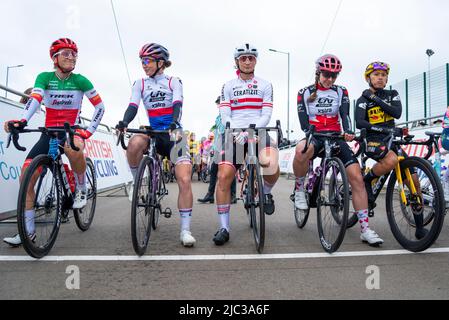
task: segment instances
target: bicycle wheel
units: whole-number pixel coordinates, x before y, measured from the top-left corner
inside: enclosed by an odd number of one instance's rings
[[[75,221],[79,229],[83,231],[87,231],[92,223],[95,212],[96,205],[97,191],[97,184],[95,168],[93,163],[90,158],[86,158],[86,174],[87,196],[87,203],[85,207],[80,209],[74,209],[74,215]]]
[[[151,198],[152,182],[151,159],[144,157],[141,162],[138,169],[134,186],[133,197],[131,211],[131,232],[133,247],[136,253],[140,256],[144,254],[148,245],[149,240],[151,233],[153,215],[152,210],[153,209],[150,205]]]
[[[428,161],[417,157],[409,157],[400,162],[401,170],[404,177],[403,186],[399,186],[397,182],[397,177],[393,172],[390,176],[386,194],[386,208],[388,220],[393,235],[403,248],[413,252],[418,252],[423,251],[430,247],[437,239],[441,231],[444,221],[445,205],[442,186],[437,174]],[[419,187],[421,191],[416,196],[411,192],[409,183],[405,176],[406,170],[413,168],[419,181]],[[406,205],[402,201],[400,191],[403,187],[406,199]],[[425,235],[422,233],[423,228],[427,231]]]
[[[295,190],[294,188],[293,193],[290,197],[290,199],[293,203],[293,206],[295,221],[297,225],[300,229],[304,228],[308,220],[309,215],[310,211],[310,207],[306,210],[304,210],[296,208],[295,203]],[[307,191],[306,193],[306,198],[308,204],[309,202],[309,195]]]
[[[326,164],[320,183],[320,188],[317,201],[317,213],[318,231],[321,244],[324,250],[329,253],[337,251],[343,240],[346,230],[348,218],[349,206],[349,186],[345,168],[341,160],[337,158],[331,158]]]
[[[248,179],[249,193],[249,208],[251,220],[252,229],[257,251],[260,253],[262,253],[264,247],[265,235],[265,224],[264,201],[263,184],[258,163],[256,164],[252,164],[248,166],[249,175]]]
[[[155,195],[154,196],[154,191],[153,193],[155,201],[154,202],[154,210],[152,210],[153,217],[152,218],[152,226],[153,230],[156,230],[158,226],[161,212],[161,206],[159,200],[160,199],[165,195],[165,184],[163,179],[162,178],[163,173],[162,170],[158,164],[155,165],[159,167],[159,170],[156,169],[158,173],[158,176],[153,179],[157,182],[157,187]]]
[[[25,251],[31,256],[35,258],[41,258],[48,254],[55,243],[60,226],[62,209],[62,184],[54,162],[52,158],[47,155],[38,155],[31,163],[25,172],[22,182],[20,186],[17,208],[17,217],[19,234]],[[27,201],[28,194],[28,201],[32,202],[32,206],[34,211],[34,217],[26,213]]]

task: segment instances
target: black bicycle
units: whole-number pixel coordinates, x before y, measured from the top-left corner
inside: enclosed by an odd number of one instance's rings
[[[156,152],[156,144],[154,137],[159,134],[167,134],[169,131],[159,130],[152,130],[149,126],[142,129],[127,129],[127,133],[148,135],[149,139],[148,149],[140,163],[137,171],[134,183],[133,198],[131,208],[131,232],[133,247],[137,255],[142,256],[146,251],[149,241],[152,229],[156,231],[159,221],[160,214],[163,214],[166,218],[170,218],[172,214],[171,208],[167,208],[162,212],[161,200],[168,194],[163,177],[162,163],[161,158]],[[117,143],[117,145],[120,143],[123,149],[127,149],[124,138],[124,133],[120,132]]]
[[[373,202],[369,202],[369,217],[373,217],[377,199],[383,189],[384,185],[388,182],[385,196],[387,216],[391,231],[403,248],[413,252],[423,251],[430,247],[437,239],[443,226],[445,213],[445,205],[443,188],[439,177],[432,165],[427,159],[432,155],[435,135],[430,133],[428,141],[414,141],[412,135],[405,135],[392,127],[386,139],[386,148],[380,156],[381,159],[392,149],[398,156],[399,162],[393,171],[377,179],[372,182]],[[424,159],[419,157],[408,157],[401,148],[406,145],[428,145],[428,153]],[[355,214],[348,220],[348,227],[355,225],[359,219]],[[362,172],[366,173],[366,163],[369,158],[365,155],[362,160]],[[367,143],[363,143],[360,147],[364,152]]]
[[[265,195],[263,191],[263,180],[260,170],[260,166],[256,149],[257,140],[265,138],[263,135],[259,135],[260,131],[266,134],[268,140],[268,132],[273,131],[277,131],[278,143],[282,138],[282,131],[279,119],[275,127],[256,128],[253,123],[247,128],[238,128],[230,129],[229,121],[226,125],[225,134],[225,146],[228,146],[228,139],[233,133],[237,134],[243,131],[248,132],[248,150],[245,162],[246,171],[244,175],[240,197],[243,201],[249,220],[250,226],[252,229],[257,251],[262,254],[265,241],[265,214],[264,209],[265,199]]]
[[[344,165],[340,159],[335,156],[339,151],[340,147],[337,140],[344,140],[344,136],[340,133],[315,133],[315,126],[311,126],[309,131],[306,136],[306,143],[302,153],[306,153],[308,149],[313,137],[319,137],[324,139],[324,155],[321,159],[320,165],[314,169],[312,159],[310,162],[305,184],[306,199],[308,204],[308,209],[305,210],[299,209],[294,205],[294,215],[297,226],[302,229],[306,224],[309,216],[310,208],[317,208],[317,218],[318,232],[321,245],[326,252],[332,253],[338,250],[344,238],[346,232],[350,198],[349,195],[349,184]],[[365,130],[354,140],[359,141],[364,139]],[[295,203],[296,186],[290,198]]]
[[[40,132],[50,136],[50,145],[56,146],[53,154],[43,154],[34,158],[25,172],[20,185],[17,207],[17,217],[19,234],[24,248],[29,255],[35,258],[42,258],[50,252],[56,240],[59,231],[61,220],[68,220],[70,210],[72,210],[78,228],[83,231],[87,231],[92,223],[95,212],[97,192],[97,182],[94,164],[90,158],[86,158],[86,165],[87,205],[81,209],[72,209],[74,201],[74,191],[69,182],[69,177],[73,174],[63,162],[60,142],[57,137],[59,133],[64,132],[71,148],[76,151],[80,150],[74,145],[74,136],[78,135],[74,130],[82,128],[78,126],[72,126],[66,121],[64,128],[56,127],[17,130],[10,122],[9,127],[10,133],[7,144],[8,148],[12,139],[15,148],[21,151],[26,151],[26,148],[19,145],[19,134],[35,132]],[[26,211],[31,208],[35,211],[34,216],[28,216]],[[35,231],[30,234],[27,229],[34,224]]]

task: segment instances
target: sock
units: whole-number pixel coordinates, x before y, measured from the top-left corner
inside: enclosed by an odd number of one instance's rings
[[[133,177],[133,179],[134,181],[137,173],[138,167],[132,167],[130,166],[131,173]]]
[[[368,209],[364,209],[364,210],[357,211],[357,215],[360,223],[361,225],[361,229],[362,233],[366,232],[369,228],[369,224]]]
[[[26,210],[25,213],[26,221],[26,225],[27,233],[30,235],[35,233],[35,213],[34,209],[30,209],[32,210]]]
[[[225,204],[227,205],[217,205],[217,209],[220,220],[221,228],[225,228],[229,233],[230,227],[230,218],[229,220],[230,213],[230,209],[231,205],[229,204]]]
[[[264,179],[264,184],[263,188],[264,194],[270,194],[272,189],[274,186],[274,184],[271,184],[267,182]]]
[[[86,184],[86,180],[85,176],[86,172],[80,174],[73,172],[75,178],[77,190],[78,189],[82,191],[86,192],[87,188]]]
[[[296,180],[296,191],[302,191],[303,193],[304,189],[305,181],[305,177],[297,177]]]
[[[192,208],[188,209],[179,209],[179,211],[181,219],[181,231],[187,230],[185,231],[190,231],[190,224],[192,213]]]

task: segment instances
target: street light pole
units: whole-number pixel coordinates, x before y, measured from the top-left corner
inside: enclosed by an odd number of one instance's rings
[[[25,66],[21,64],[22,65],[11,66],[7,66],[6,81],[6,87],[8,87],[9,73],[9,69],[17,68]],[[9,92],[5,90],[5,98],[7,98],[7,93]]]
[[[431,74],[431,56],[435,54],[435,53],[432,49],[428,49],[427,48],[426,53],[428,57],[428,74],[429,92],[429,118],[431,118],[431,81],[430,72]]]
[[[289,138],[290,134],[290,130],[289,113],[289,109],[290,109],[289,105],[290,87],[290,52],[285,52],[273,49],[269,49],[269,51],[275,52],[277,53],[286,54],[288,58],[288,73],[287,92],[287,140],[291,140]]]

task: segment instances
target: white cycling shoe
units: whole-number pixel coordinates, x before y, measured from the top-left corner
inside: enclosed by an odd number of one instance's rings
[[[4,242],[13,247],[17,247],[21,245],[22,243],[21,239],[19,234],[14,235],[16,236],[11,237],[7,237],[3,239]],[[36,238],[36,234],[34,233],[28,237],[34,242]]]
[[[306,198],[306,195],[304,191],[295,191],[295,207],[300,210],[306,210],[309,208],[308,205]]]
[[[192,235],[190,231],[184,230],[180,232],[180,240],[184,247],[193,247],[196,242],[195,238]]]
[[[376,232],[370,229],[365,230],[367,231],[361,233],[360,238],[362,241],[367,243],[371,246],[376,246],[376,247],[382,244],[383,244],[384,241],[379,236]]]
[[[76,190],[75,193],[75,197],[73,207],[73,209],[80,209],[86,206],[87,202],[87,193],[86,191]]]

